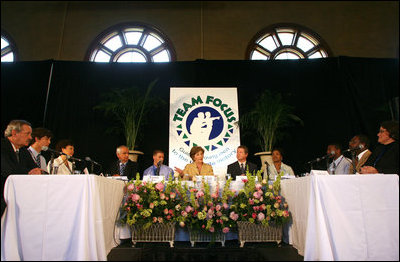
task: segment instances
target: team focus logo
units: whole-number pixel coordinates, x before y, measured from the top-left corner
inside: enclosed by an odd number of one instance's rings
[[[223,146],[231,137],[234,131],[234,123],[238,118],[233,111],[229,104],[224,103],[222,99],[211,96],[196,96],[183,103],[176,111],[173,118],[176,132],[183,142],[185,144],[190,148],[193,146],[202,146],[208,151],[213,151]]]

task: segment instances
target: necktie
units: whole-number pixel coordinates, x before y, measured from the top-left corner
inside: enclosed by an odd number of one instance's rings
[[[244,174],[245,172],[244,164],[242,162],[241,164],[241,173]]]
[[[36,158],[36,163],[39,168],[41,168],[40,154],[38,154]]]
[[[20,162],[19,155],[19,150],[17,150],[15,151],[16,157],[18,162]]]
[[[125,169],[126,165],[126,163],[122,163],[120,166],[120,175],[123,176],[124,174]]]

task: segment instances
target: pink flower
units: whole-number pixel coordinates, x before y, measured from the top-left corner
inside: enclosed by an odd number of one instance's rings
[[[254,205],[254,199],[249,199],[249,203],[250,205]]]
[[[231,212],[229,217],[233,220],[236,221],[238,218],[238,214],[237,214],[233,211]]]
[[[130,191],[133,191],[135,187],[135,185],[133,184],[129,184],[131,185],[128,185],[127,189]]]
[[[248,179],[242,179],[243,182],[246,183],[248,182]]]
[[[259,213],[257,216],[257,218],[260,222],[261,221],[265,219],[265,215],[263,213]]]
[[[226,203],[224,203],[223,206],[224,209],[228,209],[229,207],[230,206]]]
[[[163,200],[165,199],[165,194],[164,193],[160,193],[160,199]]]
[[[140,197],[138,194],[132,194],[131,197],[132,201],[135,202],[139,201]]]
[[[203,230],[205,227],[205,225],[202,225]]]
[[[275,208],[279,208],[279,203],[275,203],[274,206]]]
[[[196,195],[197,198],[199,198],[203,196],[204,196],[204,192],[202,191],[198,191]]]
[[[256,211],[260,210],[259,209],[259,206],[253,206],[253,210]]]
[[[154,207],[154,203],[150,203],[149,206],[150,209],[153,209]]]
[[[222,216],[222,214],[219,210],[216,214],[218,215],[216,216],[220,216],[218,217]]]
[[[171,209],[167,212],[172,215],[173,215],[173,210]]]
[[[256,184],[255,188],[257,189],[255,190],[260,190],[262,187],[262,185],[258,183],[259,184]]]
[[[215,209],[217,210],[215,211],[220,211],[221,210],[221,206],[219,205],[220,204],[216,205]]]
[[[210,227],[209,231],[212,232],[216,231],[215,230],[214,227]]]
[[[172,192],[170,194],[170,198],[173,199],[176,197],[176,193]]]
[[[229,232],[229,228],[227,227],[225,227],[222,229],[223,233],[228,233]]]
[[[153,223],[156,223],[157,221],[157,217],[153,217]]]
[[[256,219],[257,215],[256,213],[252,213],[252,218],[255,219]]]
[[[157,190],[162,191],[164,188],[164,184],[160,182],[161,183],[156,184],[155,187]]]
[[[214,193],[210,196],[213,198],[217,198],[219,196],[215,193]]]
[[[286,210],[283,211],[283,216],[285,217],[289,217],[289,212]]]
[[[162,217],[158,217],[158,221],[159,223],[163,223],[163,218]]]
[[[169,212],[167,208],[163,210],[163,211],[166,216]]]
[[[185,209],[186,212],[188,213],[192,211],[194,209],[190,206],[187,206]]]
[[[187,212],[183,211],[181,211],[181,215],[184,217],[188,216],[187,215]]]
[[[261,194],[257,191],[253,193],[253,196],[257,199],[258,199],[263,195]]]
[[[262,211],[266,209],[266,205],[265,204],[261,204],[263,205],[259,206],[259,210]]]
[[[168,219],[166,220],[170,220],[171,218],[171,216],[169,214],[166,218]]]

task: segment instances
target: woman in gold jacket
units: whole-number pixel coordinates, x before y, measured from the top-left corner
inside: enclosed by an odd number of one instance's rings
[[[203,162],[204,154],[204,150],[202,147],[198,146],[194,146],[190,151],[190,157],[192,158],[193,162],[194,163],[187,164],[184,169],[185,170],[178,169],[180,168],[175,167],[175,171],[177,171],[182,179],[185,180],[193,180],[193,177],[199,175],[203,176],[210,175],[214,175],[213,171],[212,166]]]

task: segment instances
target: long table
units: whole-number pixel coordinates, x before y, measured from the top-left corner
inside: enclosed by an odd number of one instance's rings
[[[289,238],[290,242],[306,260],[388,260],[399,261],[399,175],[375,175],[331,175],[327,176],[319,175],[286,180],[281,181],[281,193],[289,205],[289,210],[293,217]]]
[[[93,175],[12,175],[5,181],[4,196],[8,206],[1,219],[1,260],[101,260],[105,261],[110,250],[118,244],[114,240],[114,224],[123,195],[124,182]]]

